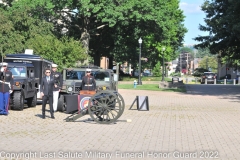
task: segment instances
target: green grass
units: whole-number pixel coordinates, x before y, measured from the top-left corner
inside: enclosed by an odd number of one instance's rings
[[[161,91],[176,92],[186,92],[186,89],[185,88],[171,89],[170,88],[168,89],[159,88],[159,85],[157,84],[148,84],[138,85],[136,86],[138,87],[134,88],[133,84],[119,84],[118,87],[120,89],[127,89],[142,90],[146,90],[157,91]]]
[[[143,76],[142,78],[141,76],[141,81],[161,81],[162,79],[162,77],[147,77]],[[121,80],[119,81],[131,81],[138,80],[138,77],[121,77]],[[171,81],[171,79],[170,78],[166,78],[165,76],[164,80],[167,81]]]

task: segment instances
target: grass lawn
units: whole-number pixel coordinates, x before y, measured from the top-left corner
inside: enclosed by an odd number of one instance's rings
[[[162,79],[162,77],[148,77],[142,76],[141,79],[141,81],[161,81]],[[122,76],[121,81],[131,81],[138,80],[138,77],[123,77]],[[167,81],[171,81],[171,79],[170,78],[164,77],[164,80]]]
[[[118,87],[120,89],[127,89],[142,90],[148,90],[157,91],[161,91],[176,92],[186,92],[186,89],[185,88],[171,89],[165,89],[157,87],[160,85],[156,84],[149,84],[137,85],[135,89],[133,85],[134,84],[119,84]]]

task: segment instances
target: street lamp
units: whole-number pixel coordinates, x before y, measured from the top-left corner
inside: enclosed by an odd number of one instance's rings
[[[162,81],[164,81],[164,55],[165,47],[163,47],[162,50],[163,54],[162,61]]]
[[[142,85],[141,78],[141,49],[142,39],[141,38],[138,40],[139,44],[140,51],[139,56],[139,67],[138,80],[138,85]]]

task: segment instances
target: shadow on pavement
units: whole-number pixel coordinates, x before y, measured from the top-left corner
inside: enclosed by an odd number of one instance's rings
[[[203,85],[195,84],[186,84],[186,93],[182,93],[185,94],[192,95],[209,96],[216,96],[222,99],[228,99],[233,100],[237,102],[240,102],[240,85],[218,85],[206,84],[208,85],[202,84]]]

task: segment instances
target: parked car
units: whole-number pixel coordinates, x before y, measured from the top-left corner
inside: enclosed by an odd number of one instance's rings
[[[207,84],[210,83],[214,84],[214,79],[216,79],[216,74],[212,72],[204,72],[202,76],[201,77],[201,84],[205,84],[205,80],[207,80]]]
[[[152,76],[152,75],[149,70],[145,70],[143,73],[143,76]]]

